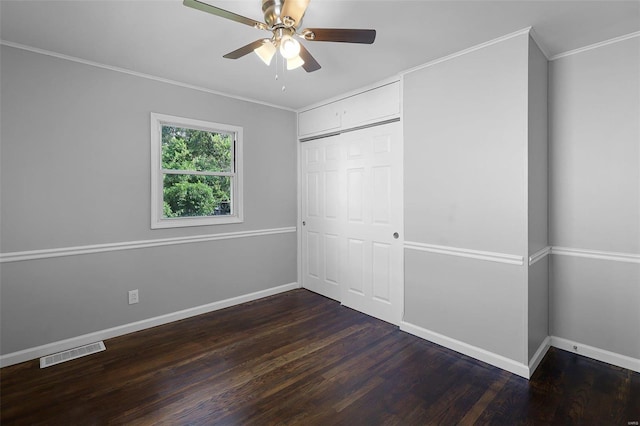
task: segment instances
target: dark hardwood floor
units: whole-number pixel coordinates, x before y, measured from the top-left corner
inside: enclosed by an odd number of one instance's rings
[[[640,374],[551,348],[530,382],[519,377],[405,333],[388,324],[343,307],[333,301],[301,289],[105,341],[107,351],[40,370],[37,360],[1,369],[1,424],[91,425],[96,424],[167,424],[171,425],[246,424],[361,425],[488,424],[503,425],[532,424],[629,425],[640,420]]]

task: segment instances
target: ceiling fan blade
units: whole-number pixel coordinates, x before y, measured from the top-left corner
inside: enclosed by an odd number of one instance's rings
[[[237,59],[246,55],[252,52],[263,44],[263,39],[260,39],[253,42],[227,54],[222,57],[230,59]]]
[[[304,60],[304,64],[301,66],[308,72],[312,72],[320,69],[321,67],[320,65],[310,53],[301,43],[300,48],[299,56]]]
[[[297,28],[300,23],[309,4],[310,0],[284,0],[284,3],[282,7],[281,16],[282,21],[287,25],[289,25],[288,18],[293,19],[293,27]]]
[[[185,6],[189,7],[231,20],[237,22],[241,23],[260,29],[267,29],[266,24],[234,13],[196,0],[184,0],[183,3]]]
[[[372,44],[375,40],[376,36],[376,30],[370,29],[342,29],[320,28],[309,28],[303,30],[302,34],[305,39],[311,41],[341,42],[352,43]]]

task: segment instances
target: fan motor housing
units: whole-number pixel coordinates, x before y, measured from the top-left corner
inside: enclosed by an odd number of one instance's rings
[[[284,0],[262,0],[262,9],[264,16],[265,21],[270,28],[279,25],[283,25],[280,17],[283,3],[284,5]]]

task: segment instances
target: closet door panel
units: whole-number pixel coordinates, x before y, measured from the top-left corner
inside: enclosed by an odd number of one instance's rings
[[[336,300],[340,300],[340,266],[339,261],[340,245],[339,224],[341,220],[339,206],[341,202],[339,169],[340,159],[338,138],[327,138],[303,143],[301,151],[302,165],[302,212],[303,224],[301,228],[302,250],[302,284],[305,288]]]
[[[395,122],[302,143],[302,262],[302,283],[305,288],[342,302],[346,306],[395,324],[400,324],[403,306],[402,146],[400,122]]]
[[[401,321],[403,299],[402,196],[402,144],[400,123],[391,123],[342,134],[342,143],[348,148],[344,166],[347,177],[347,222],[343,234],[349,243],[349,251],[345,257],[345,279],[342,283],[342,303],[354,309],[395,324]]]

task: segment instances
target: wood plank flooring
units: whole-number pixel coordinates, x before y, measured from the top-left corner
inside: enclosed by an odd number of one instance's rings
[[[37,359],[0,370],[1,425],[90,425],[113,424],[142,425],[263,425],[278,424],[325,425],[470,425],[474,424],[523,425],[628,425],[640,420],[640,374],[552,348],[530,381],[407,334],[390,325],[349,309],[319,295],[301,289],[105,341],[107,351],[40,370]]]

